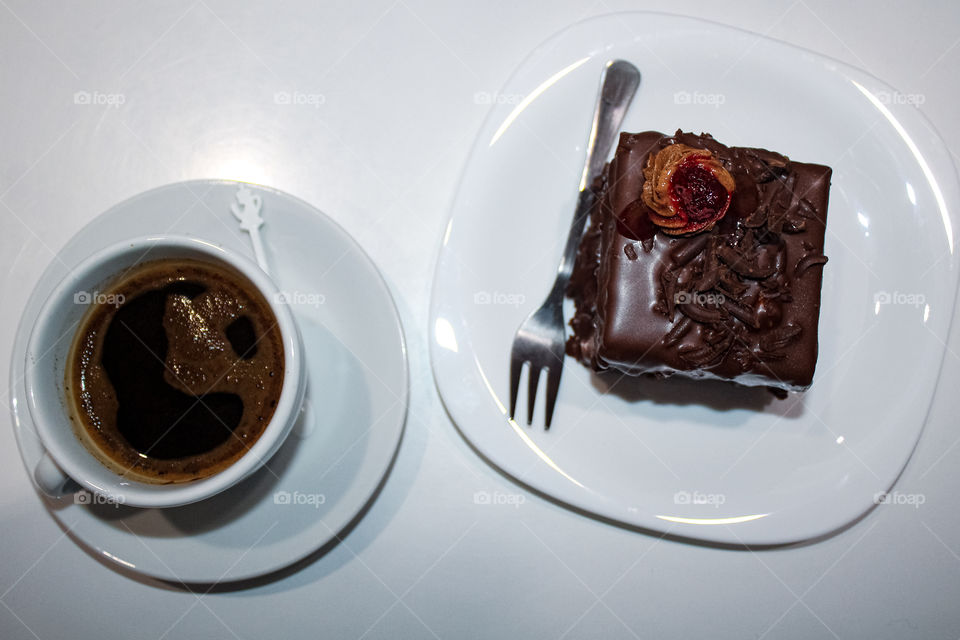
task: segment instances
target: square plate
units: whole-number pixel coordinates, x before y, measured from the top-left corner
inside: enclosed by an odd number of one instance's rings
[[[542,44],[520,66],[497,96],[467,162],[437,265],[431,312],[431,354],[436,382],[447,409],[461,432],[488,461],[522,484],[561,503],[632,527],[727,544],[784,544],[831,534],[863,515],[891,488],[918,441],[939,375],[957,287],[955,214],[960,198],[956,174],[943,142],[907,97],[865,73],[819,55],[751,33],[694,19],[647,13],[607,15],[576,24]],[[540,405],[531,428],[507,419],[509,349],[515,330],[550,289],[572,213],[602,66],[618,57],[635,63],[644,77],[622,129],[709,132],[724,144],[768,148],[802,161],[830,165],[834,170],[828,218],[818,366],[811,390],[782,400],[724,383],[598,377],[568,357],[551,430],[543,431]],[[522,396],[517,415],[526,415]]]

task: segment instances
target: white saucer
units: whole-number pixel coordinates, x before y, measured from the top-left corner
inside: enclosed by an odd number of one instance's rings
[[[371,260],[346,232],[321,212],[293,197],[265,187],[252,186],[263,199],[263,237],[271,274],[291,305],[303,336],[309,381],[307,399],[310,409],[267,467],[225,493],[193,505],[169,509],[141,509],[105,504],[82,505],[73,497],[57,500],[44,499],[53,515],[78,543],[115,564],[146,575],[179,582],[218,582],[245,579],[280,570],[325,545],[362,513],[385,479],[400,443],[407,410],[408,378],[405,346],[400,321],[388,288]],[[41,303],[70,267],[100,248],[129,237],[173,231],[201,238],[252,256],[248,236],[240,231],[229,209],[240,183],[225,181],[193,181],[165,186],[139,195],[113,207],[80,231],[59,253],[59,258],[45,271],[27,303],[14,343],[11,379],[14,432],[27,470],[32,470],[43,453],[26,407],[23,382],[25,343]]]
[[[918,441],[939,375],[957,287],[957,216],[960,192],[949,152],[910,99],[862,72],[816,54],[740,30],[698,20],[660,14],[630,13],[599,17],[575,25],[546,41],[521,64],[499,94],[468,159],[438,261],[431,311],[431,353],[435,379],[444,402],[461,432],[489,461],[515,479],[563,503],[628,525],[708,541],[736,544],[783,544],[830,534],[864,514],[893,485]],[[779,402],[762,390],[745,390],[729,384],[655,380],[623,381],[614,393],[575,360],[566,359],[552,430],[544,432],[541,403],[531,428],[506,419],[509,353],[514,331],[549,291],[571,219],[601,68],[615,57],[634,62],[644,78],[622,128],[627,131],[707,131],[726,144],[774,149],[800,160],[834,167],[827,230],[819,361],[812,389]],[[517,415],[525,415],[526,400],[521,398]]]

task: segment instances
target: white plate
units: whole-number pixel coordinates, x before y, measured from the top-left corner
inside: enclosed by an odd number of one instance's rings
[[[108,561],[144,574],[173,581],[216,582],[244,579],[281,569],[325,545],[358,518],[379,489],[394,459],[405,421],[408,391],[406,354],[400,321],[389,291],[372,261],[342,228],[308,204],[275,190],[254,186],[263,199],[263,237],[271,273],[292,306],[303,336],[308,374],[307,398],[313,418],[303,419],[267,467],[225,493],[191,506],[169,509],[139,509],[106,504],[84,505],[71,498],[45,501],[55,517],[75,541]],[[40,305],[68,268],[102,247],[129,237],[173,231],[202,238],[252,256],[247,235],[241,232],[229,211],[239,184],[231,181],[193,181],[157,188],[115,206],[80,231],[58,254],[59,258],[45,271],[28,302],[15,340],[11,373],[14,428],[26,468],[32,470],[43,452],[26,409],[23,382],[25,342]]]
[[[659,14],[627,13],[583,21],[548,40],[523,63],[500,92],[469,157],[438,260],[431,312],[433,370],[443,401],[462,433],[490,462],[520,482],[563,503],[632,526],[721,543],[778,544],[814,538],[837,530],[872,508],[877,493],[890,489],[918,441],[938,378],[957,285],[956,233],[957,179],[946,148],[907,97],[860,71],[812,53],[747,32],[697,20]],[[623,127],[628,131],[707,131],[726,144],[771,148],[797,159],[834,167],[827,231],[819,360],[812,389],[782,401],[728,384],[646,380],[622,382],[615,393],[603,393],[604,383],[568,357],[550,432],[507,420],[509,346],[517,326],[542,300],[552,282],[571,215],[601,68],[612,58],[629,59],[644,75]],[[543,425],[542,405],[538,405],[534,425]]]

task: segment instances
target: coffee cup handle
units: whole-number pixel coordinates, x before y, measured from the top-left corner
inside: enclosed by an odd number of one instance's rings
[[[56,498],[75,493],[80,489],[79,485],[63,472],[46,452],[35,467],[33,475],[35,482],[43,493],[49,497]]]

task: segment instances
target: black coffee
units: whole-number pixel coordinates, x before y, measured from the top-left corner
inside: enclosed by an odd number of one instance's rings
[[[130,269],[98,295],[74,338],[66,368],[66,388],[76,434],[106,466],[130,478],[151,483],[187,482],[214,474],[238,460],[260,436],[274,413],[283,383],[284,359],[283,340],[274,314],[258,289],[244,276],[227,266],[194,260],[172,259],[147,262]]]

